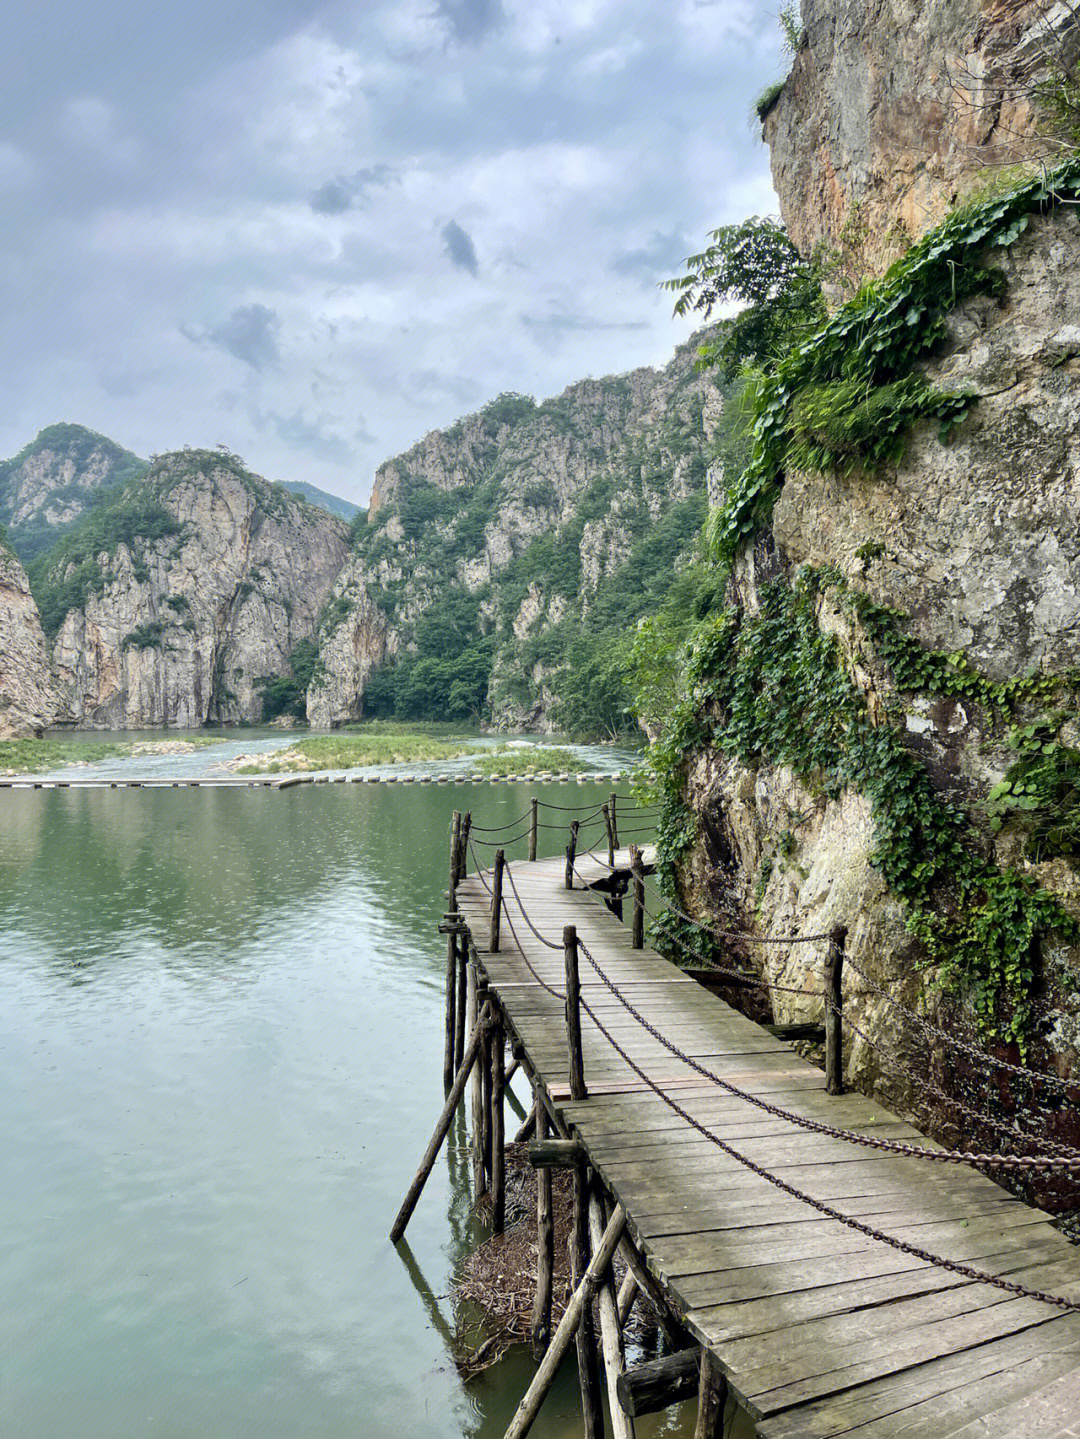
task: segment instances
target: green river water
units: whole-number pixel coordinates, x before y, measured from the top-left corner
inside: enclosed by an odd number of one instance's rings
[[[345,1439],[498,1439],[530,1378],[531,1360],[514,1354],[468,1386],[458,1378],[447,1343],[453,1266],[482,1232],[471,1218],[462,1129],[439,1161],[400,1251],[385,1235],[441,1106],[443,943],[434,930],[443,907],[449,811],[471,806],[479,822],[496,825],[524,808],[533,786],[323,786],[285,790],[136,790],[5,792],[0,799],[0,1123],[5,1180],[0,1189],[0,1250],[5,1268],[0,1336],[0,1430],[7,1439]],[[567,1363],[534,1431],[538,1439],[566,1439],[581,1432],[574,1372]],[[554,803],[593,803],[611,786],[535,786]],[[642,1439],[690,1432],[686,1407],[638,1427]]]

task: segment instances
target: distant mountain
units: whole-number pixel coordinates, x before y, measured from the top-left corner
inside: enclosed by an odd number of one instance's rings
[[[0,523],[6,527],[8,542],[25,564],[49,548],[83,516],[97,491],[122,484],[147,470],[149,463],[102,435],[80,425],[62,423],[46,427],[12,459],[0,462]]]
[[[324,491],[304,481],[280,481],[283,487],[299,495],[311,504],[318,506],[348,521],[352,520],[361,511],[360,507],[338,496]]]

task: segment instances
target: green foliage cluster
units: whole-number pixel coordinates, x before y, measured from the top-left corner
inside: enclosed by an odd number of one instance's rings
[[[1060,743],[1055,736],[1052,721],[1013,727],[1009,735],[1010,747],[1018,752],[1018,760],[1009,769],[1003,781],[991,789],[985,804],[995,833],[1009,820],[1027,835],[1026,849],[1030,858],[1037,861],[1057,856],[1080,857],[1080,750]]]
[[[870,799],[875,829],[874,863],[893,892],[905,903],[908,925],[948,980],[969,986],[981,1028],[1023,1045],[1030,1018],[1036,935],[1049,930],[1080,939],[1080,927],[1050,895],[1014,871],[1001,871],[979,852],[977,834],[960,809],[938,796],[926,771],[890,724],[873,724],[862,695],[844,666],[837,639],[821,631],[816,614],[822,585],[831,582],[805,569],[792,584],[782,577],[762,587],[760,613],[740,617],[729,611],[714,613],[697,627],[688,646],[685,699],[674,708],[649,760],[655,786],[665,801],[662,841],[668,866],[693,842],[694,828],[681,794],[687,752],[709,742],[751,766],[766,761],[789,766],[809,788],[833,799],[850,786]]]
[[[164,647],[164,638],[165,624],[161,621],[151,621],[140,625],[126,635],[121,646],[121,650],[135,649],[140,650]]]
[[[475,772],[491,776],[500,776],[539,773],[575,773],[585,771],[585,762],[570,748],[563,746],[528,746],[503,747],[486,753],[473,764]]]
[[[308,638],[299,642],[289,654],[290,675],[262,676],[255,680],[255,686],[262,695],[262,720],[266,722],[287,713],[298,719],[305,718],[307,690],[321,677],[322,669],[317,639]]]
[[[718,303],[735,302],[745,306],[700,353],[703,364],[718,366],[724,379],[730,380],[748,363],[767,364],[789,350],[798,338],[825,318],[825,307],[816,267],[804,261],[782,225],[772,218],[753,217],[739,224],[721,227],[709,233],[710,245],[701,253],[688,257],[686,274],[664,282],[662,287],[678,295],[673,312],[678,316],[700,311],[707,318]]]
[[[81,522],[61,538],[54,548],[28,565],[28,574],[46,637],[54,639],[69,611],[83,606],[91,594],[102,592],[108,575],[99,562],[99,556],[113,557],[122,544],[130,550],[138,565],[140,547],[182,534],[183,527],[161,503],[156,492],[140,479],[118,490],[98,491]]]
[[[754,111],[758,118],[763,122],[778,100],[786,84],[786,80],[777,80],[765,86],[758,96],[754,103]]]
[[[710,522],[710,544],[715,557],[725,564],[769,517],[788,465],[801,456],[793,434],[794,412],[807,391],[819,393],[808,402],[819,432],[831,438],[843,435],[850,420],[859,428],[868,413],[854,414],[850,404],[860,390],[893,385],[911,375],[914,365],[944,340],[948,312],[972,293],[1001,293],[1003,274],[983,263],[987,247],[1007,247],[1027,228],[1031,215],[1080,198],[1080,162],[1073,158],[1056,168],[959,209],[921,239],[878,280],[868,284],[809,336],[795,342],[756,387],[750,458]],[[892,400],[901,402],[898,411],[878,408],[875,419],[891,428],[890,449],[895,458],[905,423],[928,412],[953,421],[959,413],[959,396],[938,396],[944,415],[934,408],[933,392],[892,391]]]
[[[971,394],[936,391],[920,374],[912,374],[882,385],[871,385],[861,378],[843,379],[826,384],[808,386],[795,396],[790,415],[790,440],[785,457],[785,466],[814,471],[836,470],[844,474],[855,470],[870,471],[885,463],[896,463],[903,457],[908,432],[917,420],[934,418],[940,422],[939,438],[946,443],[952,429],[973,401]]]

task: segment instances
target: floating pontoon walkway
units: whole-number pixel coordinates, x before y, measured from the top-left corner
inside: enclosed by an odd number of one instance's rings
[[[500,953],[488,950],[491,875],[469,875],[456,892],[471,951],[557,1133],[579,1140],[671,1306],[714,1357],[764,1439],[962,1439],[1057,1439],[1080,1434],[1080,1314],[993,1287],[854,1231],[776,1186],[765,1174],[914,1247],[1036,1290],[1080,1302],[1080,1252],[1043,1216],[970,1167],[897,1156],[797,1127],[704,1078],[671,1051],[674,1046],[738,1089],[805,1118],[872,1136],[929,1145],[917,1131],[860,1094],[826,1095],[821,1072],[650,949],[633,949],[631,931],[585,887],[565,888],[563,861],[513,862],[511,887],[504,887]],[[568,1083],[562,936],[570,924],[611,985],[581,958],[583,1056],[588,1098],[572,1103]],[[668,1042],[650,1034],[630,1005]]]

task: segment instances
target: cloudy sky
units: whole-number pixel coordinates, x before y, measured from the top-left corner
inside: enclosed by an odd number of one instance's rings
[[[68,419],[100,430],[140,453],[224,442],[270,479],[301,479],[363,501],[378,462],[506,389],[548,396],[578,378],[663,362],[693,326],[670,318],[670,298],[655,288],[715,225],[775,209],[765,151],[749,118],[754,94],[783,71],[774,0],[157,0],[7,0],[0,51],[0,316],[3,354],[0,456],[13,454],[46,423]]]

